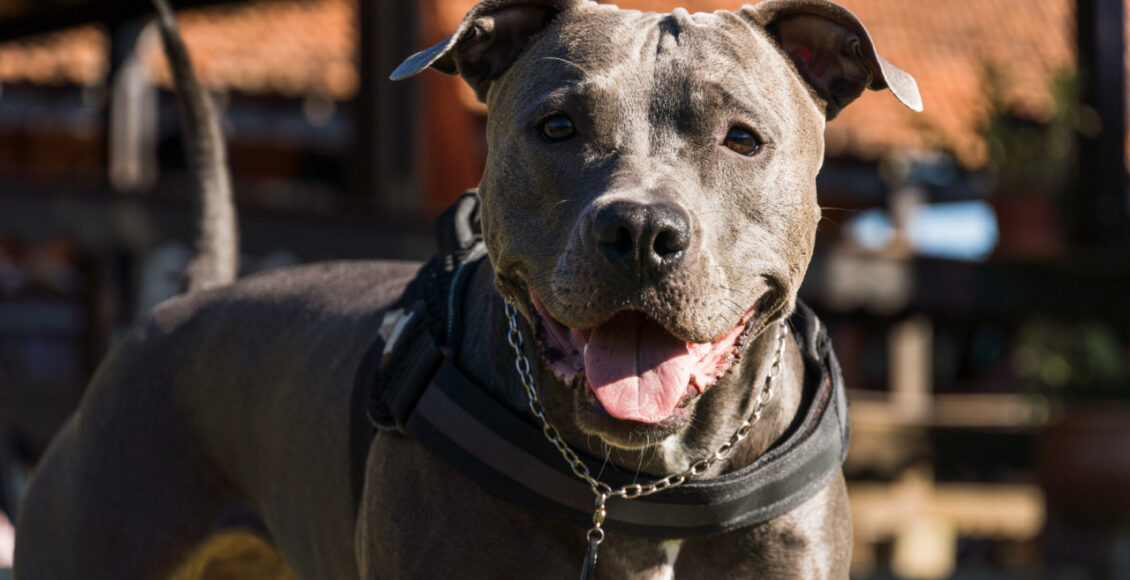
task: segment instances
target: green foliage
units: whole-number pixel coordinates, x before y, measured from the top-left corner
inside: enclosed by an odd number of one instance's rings
[[[987,115],[976,128],[988,147],[989,169],[997,180],[997,188],[1006,191],[1020,191],[1056,195],[1071,187],[1075,165],[1077,134],[1089,126],[1087,111],[1079,102],[1079,80],[1074,70],[1061,71],[1055,74],[1049,90],[1051,98],[1051,111],[1035,111],[1022,107],[1009,89],[1009,79],[995,66],[986,64],[983,70],[982,90],[988,103]]]
[[[1036,320],[1027,323],[1021,328],[1014,343],[1011,359],[1012,373],[1032,391],[1070,399],[1130,399],[1130,366],[1127,348],[1107,325],[1091,322],[1056,322],[1045,320]]]

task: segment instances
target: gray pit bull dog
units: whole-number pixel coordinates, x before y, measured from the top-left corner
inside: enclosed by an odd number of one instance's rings
[[[462,76],[488,106],[489,157],[479,189],[482,234],[490,260],[466,282],[463,348],[450,355],[459,368],[515,414],[536,426],[508,339],[507,299],[516,306],[516,328],[547,418],[570,448],[607,462],[590,470],[620,469],[647,481],[686,470],[730,442],[773,384],[774,393],[744,439],[697,477],[715,477],[749,465],[798,427],[806,371],[799,346],[782,334],[811,254],[820,214],[814,179],[822,164],[824,124],[866,89],[887,89],[912,110],[922,106],[914,80],[878,55],[864,26],[849,11],[823,0],[775,0],[711,14],[643,14],[585,0],[486,0],[473,8],[450,39],[408,59],[393,78],[409,77],[428,68]],[[419,265],[374,262],[319,264],[258,276],[218,289],[191,292],[162,305],[115,348],[99,368],[81,408],[52,445],[27,495],[19,523],[16,572],[19,578],[161,578],[236,512],[254,519],[300,578],[575,578],[586,552],[585,530],[497,497],[408,437],[379,431],[367,444],[362,491],[352,490],[350,417],[355,414],[354,381],[389,309],[416,273]],[[831,482],[790,511],[762,524],[701,537],[651,539],[611,532],[600,548],[596,576],[603,578],[846,578],[851,545],[850,517],[843,478],[837,471]]]

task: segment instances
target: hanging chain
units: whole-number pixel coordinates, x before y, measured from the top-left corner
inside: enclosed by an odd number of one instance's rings
[[[589,577],[595,565],[597,549],[606,536],[603,527],[606,516],[606,502],[611,497],[619,497],[628,500],[651,495],[684,484],[688,478],[701,475],[717,463],[727,459],[741,442],[749,436],[772,398],[774,382],[780,371],[788,330],[786,322],[782,319],[778,333],[778,344],[773,362],[765,378],[764,386],[752,410],[730,438],[711,455],[692,464],[687,469],[644,484],[634,483],[615,489],[593,476],[585,463],[564,440],[560,433],[549,421],[544,411],[544,407],[537,392],[529,361],[521,349],[524,339],[517,322],[517,307],[511,299],[506,298],[505,313],[509,324],[508,341],[516,356],[515,363],[518,374],[528,396],[528,407],[542,424],[542,432],[564,458],[575,476],[587,483],[595,497],[593,519],[593,525],[586,534],[589,546],[581,578]]]

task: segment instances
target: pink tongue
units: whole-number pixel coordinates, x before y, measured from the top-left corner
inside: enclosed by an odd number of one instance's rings
[[[660,325],[639,313],[627,312],[618,315],[593,330],[584,357],[586,375],[595,395],[608,413],[615,418],[650,423],[656,423],[668,417],[685,394],[695,361],[686,342],[673,336]]]

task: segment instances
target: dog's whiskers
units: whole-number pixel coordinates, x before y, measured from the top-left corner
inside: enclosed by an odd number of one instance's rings
[[[642,470],[648,450],[652,445],[650,434],[645,434],[645,446],[643,447],[638,455],[638,462],[633,478],[634,483],[639,481],[639,476]]]
[[[603,455],[604,455],[602,463],[596,477],[599,479],[603,474],[606,468],[610,464],[611,448],[602,439],[601,446],[604,451]],[[591,435],[590,438],[591,441]]]
[[[539,59],[539,62],[544,60],[557,61],[573,67],[585,74],[588,77],[588,72],[584,68],[577,64],[566,59],[558,57],[550,56]]]

